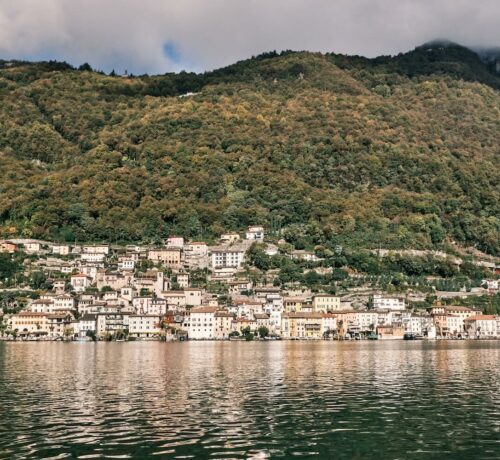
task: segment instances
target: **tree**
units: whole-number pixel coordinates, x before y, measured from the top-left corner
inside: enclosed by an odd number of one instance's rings
[[[87,71],[92,72],[93,70],[91,66],[87,63],[83,63],[85,64],[80,65],[78,69],[80,71]]]
[[[264,326],[260,326],[258,329],[258,333],[259,337],[263,339],[263,338],[268,337],[269,333],[269,329],[268,328]]]
[[[97,337],[95,331],[91,330],[87,330],[86,333],[86,337],[92,338],[90,339],[95,342],[97,339]]]
[[[42,271],[37,271],[32,274],[30,281],[30,287],[33,289],[41,289],[45,287],[46,286],[47,278],[44,272]]]

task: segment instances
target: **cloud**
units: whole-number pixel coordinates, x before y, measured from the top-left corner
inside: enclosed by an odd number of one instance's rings
[[[75,64],[86,62],[99,69],[145,73],[160,73],[184,69],[199,71],[219,67],[264,51],[287,49],[336,52],[374,56],[405,51],[434,38],[446,38],[471,46],[500,46],[500,2],[494,0],[126,0],[0,0],[0,57],[8,59],[63,59]]]

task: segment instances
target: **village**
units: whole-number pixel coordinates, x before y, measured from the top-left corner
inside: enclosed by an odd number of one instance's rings
[[[439,300],[424,310],[412,308],[410,293],[396,295],[381,291],[335,294],[328,292],[314,292],[304,286],[296,285],[284,286],[273,283],[272,270],[257,281],[251,274],[247,255],[257,246],[269,256],[276,254],[279,247],[266,241],[263,226],[250,226],[244,234],[223,233],[217,245],[208,246],[205,242],[187,241],[181,236],[168,237],[161,246],[95,244],[73,245],[26,239],[0,240],[0,252],[11,254],[21,251],[31,256],[29,269],[43,274],[50,289],[39,289],[18,312],[0,311],[0,340],[126,341],[131,340],[364,340],[419,339],[500,339],[500,315],[484,314],[480,308],[442,304]],[[498,294],[499,282],[498,277],[484,280],[484,295]],[[295,250],[288,257],[314,262],[317,258],[313,251]]]

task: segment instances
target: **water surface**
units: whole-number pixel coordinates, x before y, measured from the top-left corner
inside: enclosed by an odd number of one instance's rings
[[[455,342],[292,342],[250,343],[240,342],[138,343],[0,343],[0,458],[177,458],[216,459],[241,458],[401,459],[500,459],[500,342],[491,341]]]

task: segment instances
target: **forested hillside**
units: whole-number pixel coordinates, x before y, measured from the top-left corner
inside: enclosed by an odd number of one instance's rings
[[[60,63],[0,62],[0,237],[19,235],[60,240],[154,241],[174,232],[193,238],[212,238],[225,229],[237,230],[257,222],[276,232],[279,228],[296,247],[348,245],[396,248],[432,248],[453,241],[494,254],[500,254],[500,77],[473,52],[457,46],[420,48],[404,55],[374,59],[307,53],[269,53],[201,76],[187,73],[136,77],[107,76],[83,66],[81,71]]]

